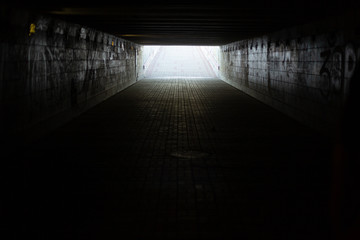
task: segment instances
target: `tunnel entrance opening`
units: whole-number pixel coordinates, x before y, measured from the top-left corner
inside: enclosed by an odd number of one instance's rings
[[[192,78],[196,77],[203,78],[218,78],[219,58],[219,46],[143,46],[142,56],[143,68],[143,78]]]

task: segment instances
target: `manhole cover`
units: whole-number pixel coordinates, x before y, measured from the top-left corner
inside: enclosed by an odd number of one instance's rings
[[[179,158],[190,159],[195,159],[207,157],[209,155],[208,153],[192,150],[188,150],[186,151],[178,151],[171,153],[171,156]]]

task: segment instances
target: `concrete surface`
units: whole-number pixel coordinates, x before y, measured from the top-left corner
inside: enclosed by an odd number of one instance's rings
[[[175,79],[148,79],[140,81],[91,109],[46,137],[33,144],[21,149],[7,158],[11,164],[3,178],[7,182],[3,216],[8,216],[4,226],[11,236],[5,239],[198,239],[329,239],[329,211],[331,147],[330,142],[319,134],[217,79]]]
[[[220,57],[220,71],[221,79],[259,100],[312,127],[322,131],[330,136],[334,137],[346,103],[348,99],[350,86],[356,68],[359,64],[360,54],[360,41],[359,36],[356,32],[355,21],[347,22],[334,17],[334,18],[285,29],[257,37],[235,42],[221,46]]]
[[[17,142],[21,136],[32,138],[42,132],[46,133],[134,83],[137,78],[137,72],[136,59],[139,46],[133,43],[109,34],[86,27],[43,16],[33,16],[26,12],[19,16],[21,12],[3,20],[6,27],[0,37],[0,140],[9,142],[9,136],[14,136]],[[34,28],[34,32],[30,32],[30,25]]]

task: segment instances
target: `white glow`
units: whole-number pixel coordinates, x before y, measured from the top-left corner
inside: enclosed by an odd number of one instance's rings
[[[144,78],[160,78],[164,77],[168,78],[187,77],[216,78],[218,74],[218,56],[219,46],[143,46],[143,60]]]

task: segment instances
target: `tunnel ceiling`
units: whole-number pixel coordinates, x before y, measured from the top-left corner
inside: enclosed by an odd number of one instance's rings
[[[221,45],[240,40],[258,36],[288,27],[335,16],[341,14],[350,9],[349,5],[345,5],[343,1],[336,4],[314,4],[313,1],[306,0],[296,3],[290,3],[286,5],[272,1],[268,1],[264,3],[249,1],[245,4],[240,1],[236,3],[225,1],[199,3],[163,3],[159,2],[143,3],[114,2],[110,5],[102,4],[98,1],[85,4],[62,1],[47,7],[43,5],[31,9],[42,14],[48,14],[64,20],[94,28],[140,44],[149,45]]]

